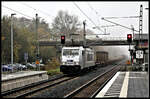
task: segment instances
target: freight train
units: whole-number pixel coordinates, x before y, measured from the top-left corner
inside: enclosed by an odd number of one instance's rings
[[[72,46],[69,47],[63,47],[62,50],[61,57],[61,61],[60,72],[64,72],[62,73],[67,74],[77,73],[81,72],[83,70],[93,68],[97,66],[104,66],[109,65],[118,61],[124,58],[120,58],[120,57],[115,59],[109,60],[108,57],[108,52],[104,51],[97,51],[95,52],[92,48],[80,46],[72,47],[74,46],[70,47]]]
[[[98,66],[103,66],[107,65],[107,61],[109,60],[108,57],[108,52],[104,51],[96,51],[96,60],[95,65]]]

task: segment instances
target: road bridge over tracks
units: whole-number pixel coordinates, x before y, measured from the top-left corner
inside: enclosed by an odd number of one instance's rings
[[[127,37],[102,37],[104,38],[92,39],[86,39],[86,44],[89,46],[116,46],[125,45],[129,45],[129,44],[127,41]],[[60,39],[58,40],[53,40],[47,39],[49,40],[43,39],[45,40],[39,40],[39,45],[42,46],[54,46],[58,45],[56,46],[60,46],[62,45]],[[71,44],[75,45],[79,45],[80,46],[84,44],[84,41],[82,40],[77,40],[72,42],[71,40],[67,39],[66,40],[66,41],[64,45],[73,45]],[[139,35],[137,34],[135,34],[133,40],[133,41],[130,45],[137,45],[137,43],[139,40]],[[141,43],[145,42],[148,43],[148,34],[143,34],[141,37]],[[148,45],[145,46],[148,48]]]

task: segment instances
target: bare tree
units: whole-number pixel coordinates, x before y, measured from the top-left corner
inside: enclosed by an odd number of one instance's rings
[[[66,38],[70,38],[72,36],[69,34],[76,33],[77,32],[81,25],[81,23],[79,21],[77,16],[73,15],[69,15],[67,11],[59,11],[57,16],[55,18],[52,24],[52,29],[53,33],[57,34],[55,33],[57,33],[58,37],[60,35],[66,35]]]

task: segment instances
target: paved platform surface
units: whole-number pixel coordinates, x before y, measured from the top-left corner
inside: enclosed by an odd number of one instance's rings
[[[19,78],[22,77],[29,76],[33,75],[46,73],[46,71],[22,71],[18,72],[9,74],[3,74],[1,75],[2,81],[13,79]]]
[[[116,74],[105,86],[97,95],[95,98],[109,97],[130,98],[130,97],[133,98],[133,97],[137,98],[141,98],[145,97],[143,98],[149,97],[149,76],[147,72],[117,72]]]
[[[129,80],[128,91],[127,97],[149,97],[149,83],[148,74],[145,72],[130,72]]]

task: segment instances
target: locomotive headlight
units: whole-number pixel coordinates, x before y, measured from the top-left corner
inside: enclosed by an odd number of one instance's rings
[[[79,62],[74,62],[75,65],[79,65]]]
[[[62,65],[64,65],[64,62],[62,62]]]

